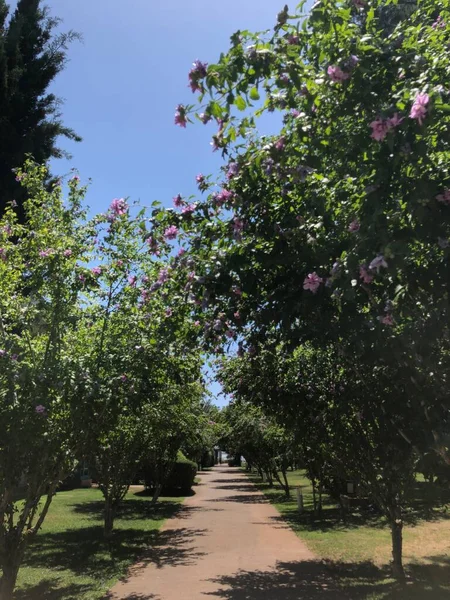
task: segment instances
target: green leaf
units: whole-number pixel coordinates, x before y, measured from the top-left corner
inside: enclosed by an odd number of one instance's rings
[[[252,88],[249,95],[252,100],[256,101],[260,99],[260,95],[258,90],[255,86],[254,88]]]
[[[246,109],[247,105],[245,99],[241,96],[240,95],[236,97],[234,103],[239,110],[242,111]]]

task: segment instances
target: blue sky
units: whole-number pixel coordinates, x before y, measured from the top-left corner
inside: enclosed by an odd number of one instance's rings
[[[114,197],[129,196],[145,205],[156,199],[169,206],[178,191],[184,195],[196,192],[195,174],[216,172],[221,162],[220,155],[212,153],[209,143],[214,126],[192,125],[185,130],[173,125],[175,105],[194,101],[188,86],[187,74],[195,58],[211,63],[228,48],[230,35],[238,29],[256,31],[274,27],[277,14],[284,4],[283,0],[229,0],[222,2],[211,0],[166,0],[96,0],[76,2],[72,0],[46,0],[52,14],[63,19],[63,29],[73,29],[83,34],[83,42],[71,45],[67,67],[54,83],[53,90],[65,100],[63,110],[64,122],[84,138],[81,144],[63,142],[62,146],[73,155],[72,160],[55,162],[53,170],[59,174],[66,174],[72,166],[77,168],[83,180],[93,178],[87,201],[93,212],[103,211]],[[211,388],[216,395],[221,389],[214,383]]]

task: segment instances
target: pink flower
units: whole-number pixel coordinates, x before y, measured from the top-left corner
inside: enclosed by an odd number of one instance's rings
[[[450,189],[448,188],[444,190],[443,193],[437,195],[436,198],[438,201],[448,205],[449,203],[450,205]]]
[[[353,233],[357,232],[360,228],[360,224],[358,220],[355,220],[351,222],[348,228],[349,231]]]
[[[127,382],[128,378],[126,374],[122,374],[120,377],[120,379],[123,383]]]
[[[172,316],[173,313],[171,308],[167,308],[165,312],[166,316],[168,317]]]
[[[180,126],[181,127],[186,128],[187,121],[186,114],[186,108],[181,104],[179,104],[176,109],[174,122],[175,124]]]
[[[79,276],[79,280],[84,283],[86,280],[86,278],[84,274],[80,274]]]
[[[69,257],[72,256],[72,251],[71,249],[68,249],[64,250],[63,254],[65,257]]]
[[[155,254],[159,253],[158,252],[158,244],[156,240],[156,239],[151,236],[147,239],[147,243],[149,246],[151,252]]]
[[[194,326],[198,327],[199,325],[200,327],[200,321],[196,320],[194,323]]]
[[[42,258],[46,258],[50,256],[53,252],[53,249],[51,248],[47,248],[49,249],[39,251],[39,256]]]
[[[345,73],[339,66],[334,66],[330,65],[327,70],[327,72],[331,80],[336,83],[341,82],[348,79],[351,75],[349,73]]]
[[[97,276],[102,274],[102,268],[98,266],[91,268],[91,270],[92,274]]]
[[[320,286],[323,280],[322,278],[318,276],[316,272],[315,272],[308,274],[304,281],[303,285],[303,289],[311,291],[312,293],[316,293]]]
[[[233,234],[235,238],[236,239],[240,239],[244,226],[244,222],[236,216],[233,220]]]
[[[242,291],[239,287],[235,286],[233,286],[232,290],[234,294],[238,296],[242,296]]]
[[[370,123],[370,127],[372,128],[372,132],[371,137],[378,141],[383,141],[387,134],[390,128],[388,122],[380,118]]]
[[[119,259],[116,264],[118,267],[122,267],[124,264],[123,260]]]
[[[427,111],[427,106],[429,102],[429,95],[425,93],[419,93],[416,97],[410,112],[410,117],[418,120],[419,124],[422,125],[423,119],[426,115]]]
[[[444,21],[443,20],[441,15],[439,15],[436,20],[432,25],[432,26],[434,29],[439,28],[445,28],[446,25]]]
[[[129,285],[132,287],[136,287],[137,277],[138,276],[132,275],[134,276],[129,276],[127,280],[128,280]]]
[[[176,239],[178,232],[178,228],[174,225],[172,225],[167,228],[166,229],[164,233],[164,237],[169,240],[173,240]]]
[[[226,189],[222,189],[219,193],[215,194],[214,199],[214,201],[217,206],[221,206],[232,199],[233,195],[232,191]]]
[[[380,318],[381,323],[390,326],[394,325],[394,320],[392,315],[390,314],[388,314],[383,317]]]
[[[173,198],[173,203],[176,208],[179,208],[184,205],[184,201],[181,195],[182,194],[176,194],[178,195]]]
[[[383,255],[379,255],[373,259],[369,265],[369,269],[372,270],[376,270],[378,273],[381,267],[386,268],[389,266],[385,260]]]
[[[35,411],[36,413],[41,415],[45,413],[46,412],[46,408],[42,405],[38,405],[35,407]]]
[[[392,127],[396,127],[401,124],[401,123],[404,119],[403,117],[401,118],[398,117],[398,113],[396,112],[394,115],[387,120],[390,128]]]
[[[178,256],[181,257],[186,253],[186,250],[184,248],[180,248],[178,252]]]
[[[158,281],[160,283],[164,283],[168,281],[169,277],[169,273],[168,269],[163,269],[159,272]]]
[[[183,208],[181,212],[184,214],[189,216],[192,215],[196,208],[196,204],[189,204],[184,207]]]
[[[126,199],[121,198],[119,199],[115,198],[111,203],[109,209],[111,213],[115,216],[120,216],[125,215],[128,209],[128,205],[125,200]]]
[[[374,279],[373,275],[369,274],[365,265],[361,265],[359,271],[360,277],[363,281],[366,284],[370,284],[373,280]]]
[[[80,181],[80,177],[78,175],[74,175],[70,180],[71,181],[77,182]]]

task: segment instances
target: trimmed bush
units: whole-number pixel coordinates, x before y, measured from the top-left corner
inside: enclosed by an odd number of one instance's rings
[[[197,471],[197,465],[192,461],[188,459],[179,451],[177,458],[177,460],[164,486],[164,490],[179,490],[187,494],[191,489],[194,482]]]

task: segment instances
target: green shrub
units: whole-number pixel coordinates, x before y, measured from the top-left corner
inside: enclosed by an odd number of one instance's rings
[[[173,468],[164,486],[164,490],[170,491],[173,490],[179,490],[187,494],[191,489],[194,482],[197,471],[197,465],[192,461],[188,459],[180,452],[179,452]]]

